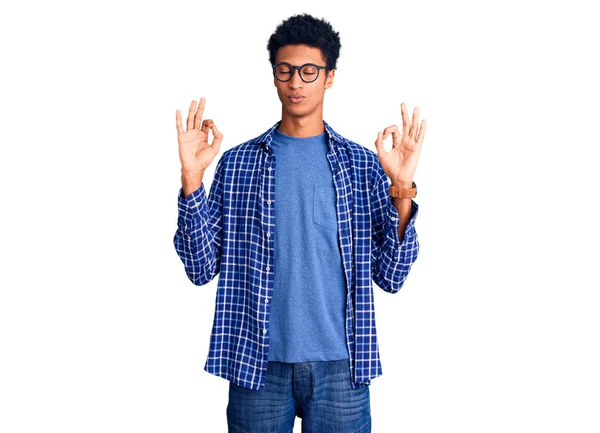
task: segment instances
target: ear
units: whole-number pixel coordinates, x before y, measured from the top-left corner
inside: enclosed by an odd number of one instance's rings
[[[333,85],[335,70],[335,68],[328,73],[325,83],[325,87],[326,89],[331,87]]]

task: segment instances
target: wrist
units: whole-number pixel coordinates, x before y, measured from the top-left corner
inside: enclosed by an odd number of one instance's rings
[[[198,189],[202,185],[204,170],[183,170],[182,168],[181,181],[183,190],[186,197],[193,192]]]
[[[205,171],[205,169],[183,169],[182,167],[181,171],[181,175],[182,179],[192,180],[201,179],[203,178]]]
[[[392,186],[397,186],[400,188],[404,189],[408,188],[412,188],[413,181],[412,179],[410,180],[393,180],[391,183]]]
[[[206,169],[204,168],[185,169],[182,166],[181,171],[181,173],[184,174],[203,174]]]

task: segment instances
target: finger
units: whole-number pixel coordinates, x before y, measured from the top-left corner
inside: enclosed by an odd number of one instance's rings
[[[383,144],[382,133],[381,131],[378,131],[378,135],[375,144],[378,156],[380,158],[386,154],[386,152]]]
[[[194,128],[197,129],[200,127],[200,123],[201,123],[204,110],[205,106],[205,102],[206,102],[204,97],[201,97],[199,103],[198,111],[196,113],[194,120]]]
[[[407,112],[406,105],[403,101],[401,104],[401,115],[403,124],[402,135],[404,136],[408,135],[409,130],[410,126],[408,117]]]
[[[182,124],[181,112],[178,110],[176,110],[176,126],[178,134],[180,134],[184,132]]]
[[[418,122],[419,112],[419,108],[417,107],[416,106],[413,112],[413,115],[411,127],[409,132],[409,136],[413,137],[411,138],[416,138],[417,134]]]
[[[194,120],[193,120],[196,109],[195,108],[196,102],[197,101],[193,100],[190,106],[187,119],[187,130],[193,129],[193,124]]]
[[[202,132],[204,132],[208,137],[209,129],[213,127],[214,122],[210,119],[205,119],[202,123]]]
[[[417,143],[421,144],[424,138],[426,127],[426,121],[424,118],[421,123],[421,125],[419,133],[417,139],[416,138]]]
[[[391,132],[393,140],[392,147],[399,144],[401,136],[397,125],[393,125],[384,129],[383,134],[383,139],[385,139]]]

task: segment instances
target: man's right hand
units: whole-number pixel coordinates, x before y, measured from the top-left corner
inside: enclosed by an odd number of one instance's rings
[[[205,98],[201,97],[199,103],[198,110],[196,110],[196,100],[192,101],[188,115],[187,122],[187,130],[184,131],[180,111],[176,109],[176,123],[178,135],[179,150],[179,154],[182,166],[181,170],[184,193],[186,196],[200,187],[205,169],[207,168],[219,152],[223,136],[218,130],[211,119],[206,119],[202,122],[202,117],[205,106]],[[212,144],[208,144],[208,137],[209,129],[211,129],[214,137]]]

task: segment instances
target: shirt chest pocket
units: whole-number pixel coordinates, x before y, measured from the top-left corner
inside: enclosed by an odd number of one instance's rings
[[[335,191],[334,186],[329,184],[323,185],[313,185],[313,223],[331,230],[337,230],[336,194]]]

